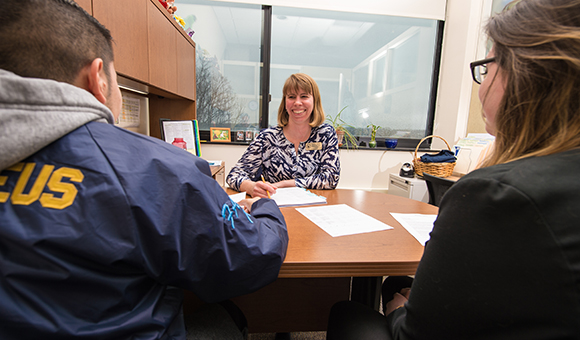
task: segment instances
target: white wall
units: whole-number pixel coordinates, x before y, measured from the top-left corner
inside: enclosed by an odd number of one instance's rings
[[[489,8],[487,0],[447,0],[446,3],[432,1],[440,6],[446,6],[445,13],[445,31],[443,44],[441,68],[435,116],[434,134],[441,136],[452,145],[460,138],[464,137],[466,133],[473,82],[469,68],[469,63],[474,60],[482,58],[480,45],[481,21],[487,16],[483,14]],[[404,162],[412,162],[414,152],[363,150],[341,150],[341,177],[338,188],[355,188],[371,190],[386,190],[388,186],[388,176],[390,172],[397,173]],[[202,144],[202,157],[209,160],[224,160],[226,164],[226,175],[245,150],[245,146]],[[446,148],[445,144],[436,140],[433,148]],[[352,1],[338,0],[334,4],[350,4]],[[289,1],[277,0],[284,3]],[[358,7],[363,3],[357,2]]]

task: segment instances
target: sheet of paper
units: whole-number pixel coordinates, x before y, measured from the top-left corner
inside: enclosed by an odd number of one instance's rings
[[[141,103],[139,98],[135,98],[124,94],[122,96],[122,110],[118,118],[119,122],[119,126],[126,128],[129,127],[139,127],[140,121]]]
[[[326,204],[326,198],[322,196],[317,195],[305,189],[297,187],[291,187],[289,188],[281,188],[277,189],[275,194],[271,195],[271,198],[276,201],[279,207],[292,206],[306,205],[321,204]]]
[[[210,166],[218,166],[222,164],[222,161],[220,160],[207,160],[207,162],[208,162]]]
[[[424,246],[431,236],[429,235],[433,228],[433,224],[437,216],[436,214],[411,214],[395,213],[391,213],[392,216],[412,235]]]
[[[392,229],[392,227],[345,204],[332,205],[300,208],[295,209],[302,214],[326,232],[333,237],[371,232]]]
[[[246,192],[240,192],[240,193],[229,195],[230,199],[237,203],[242,200],[246,198]]]

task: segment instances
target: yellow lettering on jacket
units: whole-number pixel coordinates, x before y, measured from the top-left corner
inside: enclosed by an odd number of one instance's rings
[[[13,171],[18,172],[22,171],[23,167],[24,167],[24,163],[17,163],[6,169],[8,171]],[[6,203],[9,197],[11,193],[7,192],[0,191],[0,203]],[[8,176],[0,176],[0,186],[4,186],[5,185],[8,178]]]
[[[10,194],[7,192],[0,191],[0,203],[5,203],[8,199]],[[8,178],[7,176],[0,176],[0,186],[4,186],[5,185]]]
[[[36,164],[34,163],[18,163],[4,170],[6,171],[21,172],[12,191],[13,192],[0,191],[0,203],[6,203],[10,197],[12,205],[29,205],[38,200],[44,208],[63,209],[71,205],[74,201],[78,193],[78,191],[74,184],[63,182],[63,178],[67,178],[71,181],[80,183],[84,180],[84,176],[81,170],[65,167],[54,170],[55,165],[45,165],[43,166],[28,193],[24,192],[27,187]],[[10,176],[0,176],[0,187],[5,185],[9,177]],[[63,194],[59,197],[55,197],[53,193],[43,192],[43,190]]]
[[[39,198],[54,168],[54,165],[44,165],[41,171],[28,194],[24,194],[24,190],[36,165],[35,163],[27,163],[24,168],[16,184],[11,197],[12,204],[19,205],[29,205]]]
[[[40,199],[41,205],[46,208],[63,209],[71,205],[74,201],[78,192],[77,188],[72,183],[63,183],[61,180],[65,177],[75,182],[82,182],[84,176],[80,170],[64,167],[54,171],[48,183],[48,187],[51,191],[63,193],[62,198],[55,198],[53,194],[47,193],[43,193]]]

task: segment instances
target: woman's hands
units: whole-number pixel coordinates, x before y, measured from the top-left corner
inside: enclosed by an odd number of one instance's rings
[[[240,186],[240,191],[244,191],[248,194],[253,197],[268,198],[268,191],[272,196],[276,191],[276,186],[270,183],[266,182],[255,182],[248,180],[243,182]]]
[[[251,196],[254,197],[268,198],[268,191],[270,195],[276,194],[276,188],[292,187],[296,187],[295,180],[291,179],[292,180],[285,180],[275,183],[264,182],[262,181],[255,182],[248,180],[243,182],[240,186],[240,191],[244,191]]]

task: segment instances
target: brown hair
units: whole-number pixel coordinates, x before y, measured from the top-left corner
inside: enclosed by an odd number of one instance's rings
[[[298,73],[296,74],[292,74],[286,81],[283,88],[283,97],[278,110],[278,124],[281,126],[286,126],[290,118],[285,106],[286,98],[289,93],[297,93],[300,89],[312,95],[314,100],[314,106],[313,111],[310,117],[310,127],[316,127],[322,124],[326,119],[322,105],[320,92],[317,83],[309,76],[302,73]]]
[[[493,153],[483,166],[487,166],[507,162],[526,157],[548,155],[580,147],[580,0],[521,0],[510,9],[492,17],[486,27],[488,35],[493,42],[496,61],[506,81],[506,89],[496,116],[496,139]]]
[[[7,70],[24,77],[46,78],[69,83],[73,83],[82,68],[91,63],[94,59],[99,58],[103,60],[106,77],[110,79],[109,64],[113,61],[112,40],[110,32],[95,19],[80,7],[73,0],[3,0],[0,9],[0,59],[0,68]]]

